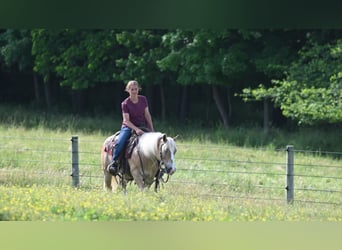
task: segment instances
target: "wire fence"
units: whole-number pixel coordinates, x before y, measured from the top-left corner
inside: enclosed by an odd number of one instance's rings
[[[289,162],[287,149],[270,150],[266,149],[254,149],[238,156],[233,148],[228,146],[189,144],[177,143],[178,151],[176,157],[177,171],[166,185],[171,194],[195,196],[214,199],[240,199],[267,202],[288,202],[289,190],[293,190],[293,195],[290,199],[291,203],[342,205],[342,165],[340,160],[341,152],[311,151],[293,149],[293,173],[288,173]],[[67,184],[89,189],[102,189],[103,183],[103,174],[101,165],[100,152],[103,141],[91,140],[83,140],[77,137],[77,150],[75,150],[75,137],[69,138],[12,137],[6,136],[0,138],[2,142],[0,146],[0,185],[49,185],[58,186]],[[289,187],[288,177],[293,178],[293,187]]]

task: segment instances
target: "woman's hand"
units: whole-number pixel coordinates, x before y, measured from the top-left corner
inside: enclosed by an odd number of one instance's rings
[[[139,128],[138,127],[135,131],[138,136],[143,134],[145,132]]]

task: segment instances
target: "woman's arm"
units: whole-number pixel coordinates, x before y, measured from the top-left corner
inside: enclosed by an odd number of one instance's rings
[[[151,132],[154,132],[154,129],[151,115],[149,111],[149,109],[147,106],[145,109],[144,115],[145,113],[145,118],[147,122],[147,125]]]
[[[123,124],[124,124],[128,127],[135,131],[136,133],[136,134],[140,135],[144,133],[141,129],[134,125],[130,120],[130,118],[129,113],[123,113]]]

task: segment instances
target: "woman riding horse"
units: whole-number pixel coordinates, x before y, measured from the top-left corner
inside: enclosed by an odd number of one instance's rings
[[[160,182],[166,183],[171,175],[172,175],[176,172],[175,155],[177,151],[177,147],[175,141],[176,137],[168,137],[164,134],[159,132],[148,132],[150,133],[145,133],[138,137],[137,144],[133,148],[129,157],[125,159],[125,165],[127,168],[122,170],[119,175],[114,176],[108,172],[107,167],[112,159],[111,152],[113,145],[118,137],[118,133],[106,138],[102,147],[101,156],[102,165],[104,172],[104,190],[113,191],[117,189],[119,183],[121,185],[125,195],[126,193],[126,185],[133,180],[142,191],[146,188],[149,188],[155,181],[155,191],[157,192]],[[166,180],[162,177],[166,174],[167,175]]]
[[[118,174],[119,165],[118,161],[118,157],[125,147],[127,140],[130,138],[132,130],[138,135],[142,135],[144,132],[140,127],[147,127],[153,133],[154,129],[151,115],[149,111],[148,102],[146,97],[138,94],[141,88],[138,82],[134,80],[132,80],[127,83],[125,90],[129,93],[129,97],[126,98],[121,104],[123,120],[120,132],[113,151],[113,158],[111,163],[107,167],[108,172],[115,176]]]

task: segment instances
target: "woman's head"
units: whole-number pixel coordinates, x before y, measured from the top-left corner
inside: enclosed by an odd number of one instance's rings
[[[135,90],[139,91],[138,92],[142,89],[141,88],[138,82],[134,80],[130,80],[126,85],[125,91],[129,93],[130,93],[132,89]]]

